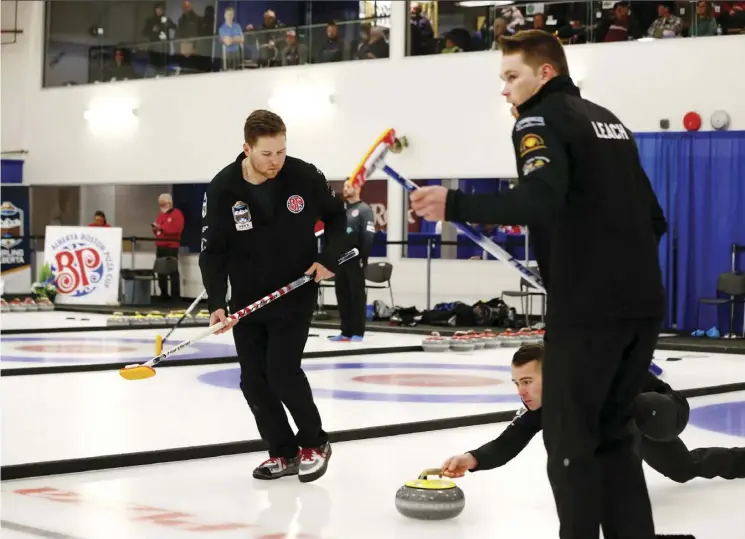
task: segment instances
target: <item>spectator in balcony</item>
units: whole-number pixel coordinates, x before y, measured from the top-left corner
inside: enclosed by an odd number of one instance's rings
[[[421,5],[415,4],[411,6],[410,27],[410,56],[433,54],[435,47],[434,33],[431,21],[423,14],[423,10]]]
[[[628,1],[616,2],[609,17],[603,19],[598,25],[596,29],[596,42],[618,42],[638,39],[642,36],[642,32],[636,20],[631,16],[630,9],[630,5]]]
[[[136,78],[136,74],[130,62],[126,57],[125,50],[117,47],[114,54],[113,62],[107,62],[103,69],[102,78],[103,81],[110,81],[134,79]]]
[[[704,1],[699,1],[696,5],[696,11],[695,20],[691,34],[691,36],[713,36],[717,35],[718,26],[715,18],[712,4]]]
[[[381,27],[373,26],[370,31],[370,37],[365,54],[366,59],[389,58],[389,45],[385,38],[384,29]]]
[[[257,31],[256,42],[259,49],[259,58],[258,62],[261,67],[269,67],[282,65],[279,51],[284,45],[283,41],[284,37],[281,29],[285,26],[277,19],[275,11],[267,10],[264,14],[262,26],[257,29],[251,24],[246,25],[246,31]]]
[[[300,65],[308,63],[308,56],[307,49],[304,44],[298,43],[296,31],[292,29],[286,31],[285,46],[281,54],[282,65]]]
[[[446,54],[463,52],[463,48],[460,47],[457,42],[458,41],[458,37],[454,31],[450,31],[445,34],[445,44],[440,52]]]
[[[110,227],[110,225],[107,221],[106,217],[103,211],[97,210],[94,214],[94,220],[87,226],[92,227]]]
[[[191,40],[198,38],[200,34],[201,19],[194,11],[190,0],[182,0],[182,14],[178,21],[178,25],[177,38],[181,41],[179,45],[181,54],[193,54],[194,44]],[[189,53],[185,52],[185,48],[190,48]]]
[[[201,18],[199,28],[199,36],[205,37],[214,35],[215,31],[215,25],[216,19],[215,14],[215,10],[214,6],[206,6],[204,10],[204,14]]]
[[[541,30],[551,33],[549,29],[546,28],[545,21],[545,13],[534,13],[533,18],[532,29]]]
[[[193,74],[211,71],[209,64],[210,58],[196,54],[196,44],[192,41],[182,42],[181,53],[176,56],[175,62],[178,66],[178,74]]]
[[[316,60],[316,63],[326,63],[343,61],[344,57],[344,45],[338,34],[338,28],[336,23],[332,21],[327,24],[326,29],[326,40],[318,52]]]
[[[511,34],[515,33],[516,29],[525,26],[525,17],[517,5],[502,8],[499,16],[507,21],[507,32]]]
[[[146,20],[145,26],[143,30],[143,35],[148,42],[148,56],[149,62],[148,71],[158,74],[164,74],[168,55],[168,44],[177,28],[173,21],[166,17],[163,4],[159,3],[154,8],[154,14]]]
[[[370,39],[370,31],[371,27],[370,23],[365,22],[360,24],[359,35],[358,39],[353,42],[351,50],[354,51],[353,58],[355,60],[365,59],[367,47]]]
[[[160,212],[156,220],[151,226],[153,233],[156,238],[156,258],[174,258],[178,260],[181,237],[184,227],[184,217],[181,211],[173,207],[173,200],[170,194],[164,193],[159,196],[158,201]],[[180,276],[177,265],[175,274],[158,274],[158,281],[162,299],[166,300],[173,299],[180,300]],[[170,294],[167,286],[170,279]]]
[[[499,50],[499,38],[507,33],[507,20],[499,16],[494,22],[493,27],[493,38],[490,50]]]
[[[225,22],[220,26],[219,33],[220,39],[224,47],[225,70],[234,70],[240,67],[242,60],[242,46],[244,42],[244,35],[242,30],[240,24],[234,21],[235,12],[233,6],[229,6],[225,8],[224,17]]]
[[[680,37],[682,29],[682,20],[671,13],[674,8],[674,2],[660,2],[657,7],[658,11],[658,17],[650,26],[647,31],[647,36],[652,37],[657,39],[666,38]]]

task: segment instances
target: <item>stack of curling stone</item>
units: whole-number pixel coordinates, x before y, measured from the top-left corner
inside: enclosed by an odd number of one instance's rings
[[[449,350],[450,346],[450,339],[446,337],[441,336],[439,332],[431,332],[433,333],[422,341],[422,346],[424,351],[431,352],[443,352]]]
[[[406,517],[421,520],[443,520],[457,517],[465,509],[465,496],[463,492],[453,481],[441,480],[441,469],[430,469],[422,472],[417,480],[406,482],[397,492],[395,498],[395,505],[399,513]],[[440,479],[430,480],[428,475],[437,475]]]

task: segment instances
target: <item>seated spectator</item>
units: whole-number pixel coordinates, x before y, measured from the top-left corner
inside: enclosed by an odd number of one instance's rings
[[[499,16],[507,21],[507,32],[511,34],[515,33],[517,29],[525,25],[525,19],[523,14],[519,7],[515,5],[502,8]]]
[[[447,32],[445,36],[445,45],[440,52],[448,54],[449,53],[456,53],[463,52],[463,49],[457,45],[456,41],[457,37],[451,32]]]
[[[244,35],[242,30],[240,24],[234,21],[235,12],[233,6],[229,6],[225,8],[224,17],[225,22],[220,26],[219,33],[220,39],[224,47],[224,65],[226,70],[234,70],[240,68],[242,61],[242,46],[244,42]]]
[[[371,26],[370,23],[365,22],[360,24],[359,37],[353,44],[351,49],[354,51],[353,58],[355,60],[365,59],[366,55],[366,48],[369,43]]]
[[[327,24],[326,31],[326,40],[323,44],[318,52],[316,59],[316,63],[326,63],[343,61],[344,57],[344,45],[338,34],[338,28],[336,23],[332,21]]]
[[[210,58],[202,56],[196,55],[196,47],[194,41],[189,41],[181,43],[181,53],[175,57],[175,62],[178,66],[177,74],[192,74],[203,73],[211,71]]]
[[[708,2],[699,0],[696,5],[696,10],[694,23],[691,29],[690,35],[693,37],[698,36],[713,36],[717,35],[718,26],[714,16],[714,12],[712,4]]]
[[[370,37],[368,42],[364,48],[364,52],[360,55],[364,59],[389,58],[389,45],[385,38],[383,28],[375,26],[370,29]]]
[[[533,16],[533,21],[532,28],[545,31],[550,32],[550,29],[546,28],[545,19],[545,13],[535,13]]]
[[[308,61],[307,49],[304,44],[298,43],[295,30],[289,29],[286,33],[286,37],[285,46],[282,51],[281,56],[282,65],[299,65],[306,64]]]
[[[604,18],[598,25],[596,29],[596,42],[615,42],[639,39],[643,34],[638,23],[632,16],[630,12],[630,6],[628,1],[619,1],[613,7],[610,17]]]
[[[680,37],[682,29],[682,20],[678,17],[671,14],[674,7],[674,2],[660,2],[657,7],[658,11],[658,18],[652,23],[647,31],[647,36],[659,39],[663,38]]]
[[[499,38],[507,33],[507,22],[504,18],[500,17],[494,20],[493,29],[492,43],[490,49],[493,50],[499,50],[500,47],[499,42]]]
[[[101,80],[104,81],[110,81],[134,79],[137,78],[130,60],[125,57],[125,49],[117,48],[114,54],[114,61],[110,63],[107,62],[103,69]]]
[[[87,226],[92,227],[110,227],[110,225],[107,221],[106,217],[103,211],[99,210],[94,213],[94,221]]]

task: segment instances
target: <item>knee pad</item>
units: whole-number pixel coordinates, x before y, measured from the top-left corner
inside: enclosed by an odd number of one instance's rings
[[[674,398],[668,395],[652,392],[638,394],[632,405],[632,415],[639,430],[645,437],[658,442],[667,442],[677,438],[685,427],[685,421],[681,420],[681,408]]]

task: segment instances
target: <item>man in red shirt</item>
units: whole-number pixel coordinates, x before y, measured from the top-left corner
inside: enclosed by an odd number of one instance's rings
[[[170,194],[165,193],[160,195],[158,199],[160,213],[151,227],[156,238],[156,258],[178,258],[181,237],[184,227],[184,217],[181,211],[173,207],[173,201]],[[166,300],[171,299],[180,300],[180,275],[177,266],[175,273],[158,275],[158,281],[162,299]],[[168,293],[168,283],[169,277],[171,282],[171,294]]]

